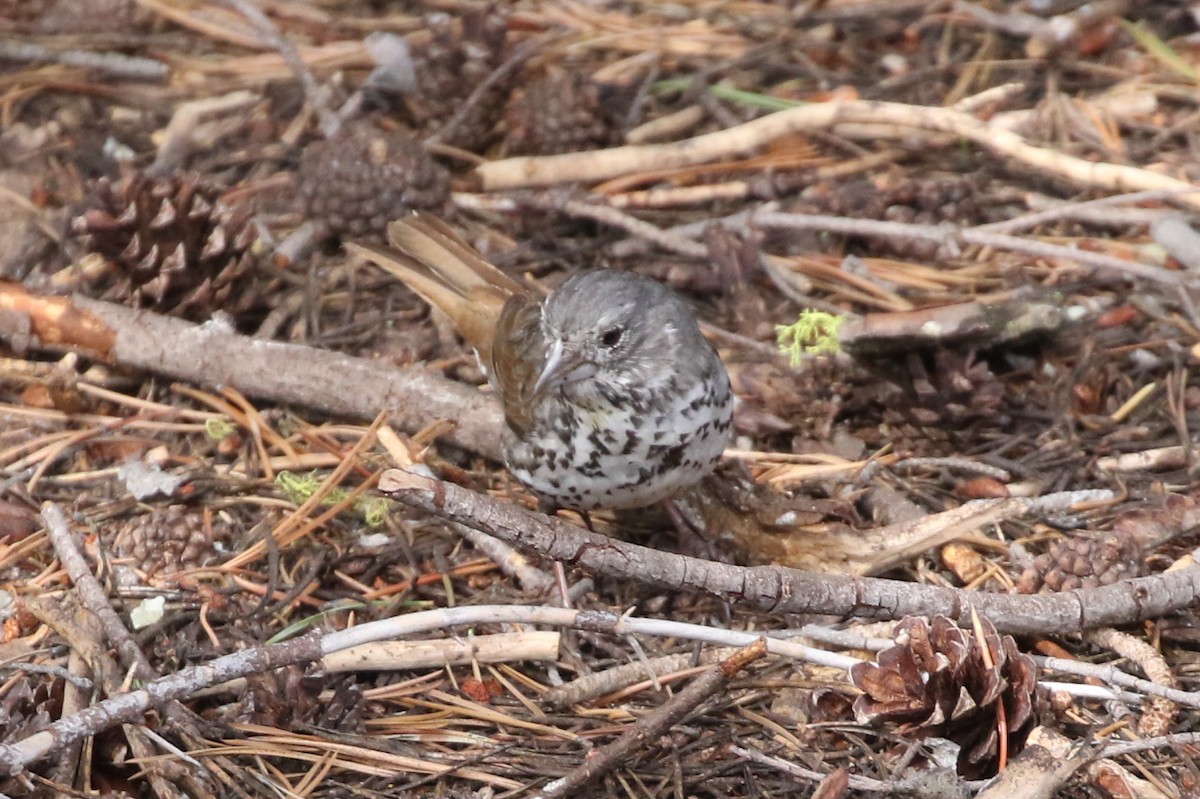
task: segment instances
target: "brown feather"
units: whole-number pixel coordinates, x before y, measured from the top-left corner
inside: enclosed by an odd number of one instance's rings
[[[527,294],[513,294],[504,306],[495,327],[495,343],[491,365],[492,379],[503,404],[507,423],[520,438],[528,435],[532,428],[535,404],[533,390],[545,361],[548,346],[541,327],[541,305]]]
[[[502,402],[508,424],[517,432],[528,432],[532,423],[533,389],[545,359],[546,344],[540,328],[541,306],[523,286],[483,259],[445,223],[430,215],[418,213],[388,224],[389,238],[395,249],[348,241],[346,249],[379,265],[449,317],[485,365]]]
[[[389,236],[397,248],[386,248],[362,242],[346,242],[347,250],[375,263],[398,278],[429,303],[444,312],[471,346],[475,349],[484,364],[491,365],[494,331],[502,310],[510,295],[525,291],[521,285],[484,260],[443,223],[427,215],[415,216],[389,224]]]

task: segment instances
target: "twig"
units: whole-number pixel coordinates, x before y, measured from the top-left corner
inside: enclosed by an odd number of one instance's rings
[[[1087,632],[1084,637],[1088,642],[1111,650],[1137,664],[1154,684],[1169,689],[1178,689],[1178,681],[1161,654],[1145,641],[1111,628],[1101,628]],[[1138,723],[1138,733],[1146,737],[1155,737],[1164,735],[1179,712],[1178,704],[1168,697],[1156,692],[1151,698]]]
[[[991,784],[977,794],[976,799],[1052,799],[1075,771],[1087,762],[1087,758],[1077,751],[1070,756],[1059,756],[1040,746],[1028,746]]]
[[[517,198],[511,197],[491,197],[484,195],[455,193],[452,199],[459,208],[480,211],[496,211],[506,213],[517,213],[529,207],[581,217],[622,229],[638,238],[654,244],[664,249],[695,258],[706,258],[709,250],[704,245],[655,226],[636,218],[602,201],[594,202],[542,195]]]
[[[1031,659],[1042,669],[1082,677],[1096,679],[1108,685],[1123,686],[1147,695],[1161,697],[1172,702],[1195,708],[1200,708],[1200,692],[1186,691],[1154,682],[1125,672],[1111,665],[1090,663],[1040,655],[1030,655]]]
[[[85,560],[73,541],[65,514],[59,505],[47,502],[42,506],[41,515],[46,527],[47,535],[59,559],[87,608],[97,617],[110,644],[114,645],[125,668],[135,668],[137,678],[141,680],[153,679],[157,674],[108,600],[107,594],[93,575]]]
[[[725,601],[762,608],[774,613],[796,612],[888,618],[939,613],[955,619],[965,618],[972,605],[1003,631],[1026,634],[1077,630],[1154,617],[1189,604],[1200,594],[1200,565],[1154,576],[1127,580],[1105,587],[1038,596],[988,594],[886,580],[815,573],[774,566],[740,567],[664,552],[593,534],[557,519],[495,500],[452,484],[393,469],[380,480],[380,488],[413,507],[475,528],[548,557],[574,563],[592,571],[665,589],[697,591]]]
[[[997,222],[979,225],[968,229],[973,230],[1000,233],[1015,233],[1019,231],[1031,229],[1045,223],[1077,218],[1086,218],[1087,212],[1151,200],[1163,200],[1175,197],[1182,193],[1180,190],[1150,190],[1109,196],[1087,201],[1056,202],[1052,207]],[[1168,211],[1154,211],[1156,219],[1168,214],[1178,216],[1178,212]],[[1126,215],[1133,211],[1142,211],[1150,209],[1140,209],[1120,208],[1117,213]],[[1126,225],[1131,221],[1127,215],[1124,219]]]
[[[816,771],[802,767],[792,762],[743,746],[731,745],[726,748],[732,754],[774,769],[797,778],[817,783],[827,776]],[[898,794],[899,782],[886,782],[856,775],[849,775],[848,786],[856,790],[885,793],[890,796]]]
[[[201,146],[205,137],[213,138],[212,120],[234,115],[241,115],[254,105],[262,100],[260,96],[248,91],[235,91],[221,96],[210,97],[183,103],[177,107],[163,132],[154,161],[150,168],[151,172],[165,173],[177,168],[191,152]]]
[[[215,324],[197,325],[173,318],[80,297],[68,298],[35,295],[15,284],[0,282],[0,309],[11,312],[0,314],[0,337],[23,347],[68,348],[125,366],[145,369],[202,385],[234,387],[247,396],[267,397],[326,411],[333,415],[372,419],[381,408],[390,409],[392,422],[414,434],[440,420],[451,419],[456,424],[441,436],[454,445],[499,461],[500,455],[499,432],[503,423],[498,403],[487,394],[420,368],[399,369],[383,367],[378,361],[355,358],[309,347],[265,341],[240,335]]]
[[[980,474],[1005,482],[1011,480],[1011,475],[1007,470],[966,458],[952,457],[910,457],[898,461],[891,465],[891,469],[898,472],[906,472],[921,469],[944,469],[948,471],[953,471]]]
[[[1131,166],[1090,162],[1050,148],[1034,146],[1015,133],[994,127],[967,114],[950,109],[866,101],[843,101],[802,106],[770,114],[739,126],[666,145],[640,145],[556,156],[512,158],[485,164],[476,169],[486,191],[572,182],[590,183],[645,170],[690,166],[751,152],[780,137],[802,131],[833,128],[846,122],[872,126],[871,135],[911,136],[914,129],[947,134],[972,141],[998,154],[1045,173],[1090,187],[1121,191],[1162,189],[1186,191],[1179,199],[1191,208],[1200,208],[1200,187],[1185,181]],[[879,125],[893,126],[891,130],[881,131]]]
[[[798,214],[769,211],[755,214],[752,218],[753,223],[762,227],[813,230],[838,233],[893,238],[904,241],[931,241],[955,254],[964,243],[1017,252],[1039,257],[1069,260],[1090,266],[1108,269],[1170,285],[1180,285],[1186,279],[1186,275],[1107,255],[1020,237],[984,231],[977,228],[957,229],[948,226],[926,225],[810,214]]]
[[[342,121],[329,107],[321,93],[317,81],[293,42],[282,34],[271,19],[258,7],[247,0],[221,0],[225,5],[242,15],[252,23],[258,33],[278,52],[301,86],[307,101],[318,116],[322,132],[327,138],[333,136],[338,130]]]
[[[122,723],[136,723],[152,707],[186,696],[199,687],[215,684],[239,677],[297,663],[310,663],[320,657],[319,638],[315,635],[309,635],[290,642],[244,650],[218,658],[205,665],[191,667],[147,683],[144,688],[113,696],[74,715],[61,718],[40,731],[18,741],[0,746],[0,774],[13,774],[58,748]]]
[[[536,799],[560,799],[571,794],[616,767],[620,762],[679,722],[701,704],[722,692],[728,681],[739,671],[766,654],[765,642],[761,639],[723,662],[712,667],[669,701],[642,717],[612,743],[590,754],[582,764],[563,777],[551,782],[532,796]]]
[[[509,79],[531,58],[543,48],[563,35],[555,32],[521,43],[507,60],[494,70],[475,87],[450,118],[435,132],[424,140],[424,144],[429,145],[443,143],[464,121],[468,116],[498,84]]]
[[[36,44],[0,39],[0,60],[21,61],[37,63],[55,63],[84,68],[119,79],[151,81],[166,81],[170,74],[169,66],[161,61],[111,52],[98,52],[74,50],[55,52]]]
[[[456,531],[484,554],[495,562],[503,572],[515,577],[524,590],[539,595],[548,594],[556,585],[555,577],[536,567],[524,553],[507,543],[480,531],[465,525],[455,525]]]
[[[1084,754],[1087,775],[1092,784],[1100,788],[1102,793],[1109,796],[1134,797],[1141,799],[1169,799],[1167,794],[1150,781],[1135,776],[1113,760],[1112,746],[1098,751],[1093,747],[1085,748],[1058,732],[1041,725],[1031,732],[1027,745],[1048,749],[1057,758],[1072,759]],[[1007,799],[1006,795],[997,793],[995,799]]]

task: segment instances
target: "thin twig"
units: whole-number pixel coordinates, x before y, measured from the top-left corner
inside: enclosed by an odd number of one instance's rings
[[[37,44],[0,39],[0,60],[19,61],[38,63],[54,63],[84,68],[118,79],[149,81],[166,81],[170,75],[169,65],[157,60],[111,52],[99,52],[72,50],[57,52],[49,50]]]

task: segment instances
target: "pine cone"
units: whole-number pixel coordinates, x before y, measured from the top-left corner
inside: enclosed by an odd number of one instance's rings
[[[507,28],[510,11],[506,4],[497,4],[464,13],[456,20],[444,15],[433,15],[428,23],[429,41],[413,47],[413,60],[416,67],[416,91],[403,97],[403,103],[411,124],[418,129],[434,132],[453,117],[476,88],[505,62],[507,46]],[[475,152],[483,150],[493,138],[495,127],[501,116],[505,99],[513,82],[511,78],[491,86],[473,105],[442,141],[447,144]]]
[[[619,140],[614,115],[604,101],[605,88],[578,72],[546,75],[513,94],[506,109],[507,134],[504,145],[505,153],[539,155],[566,153],[609,146]]]
[[[214,560],[217,554],[213,541],[227,537],[228,530],[222,524],[214,522],[211,536],[201,512],[193,511],[182,505],[171,505],[131,519],[118,531],[112,546],[119,557],[132,559],[136,568],[150,575],[160,572],[171,573],[207,565]]]
[[[195,319],[205,318],[218,307],[237,313],[254,303],[254,292],[245,291],[253,264],[251,248],[257,237],[247,208],[228,208],[220,202],[221,188],[199,175],[176,175],[159,179],[135,172],[114,183],[105,177],[96,182],[82,214],[71,221],[72,233],[81,237],[87,249],[104,257],[114,269],[117,278],[101,293],[103,298]]]
[[[47,12],[58,0],[0,0],[0,19],[4,19],[17,26],[21,26],[34,22]]]
[[[1003,426],[1009,421],[1003,412],[1004,386],[984,361],[976,360],[974,354],[947,349],[936,349],[926,359],[915,353],[902,363],[881,364],[881,368],[896,376],[892,379],[911,399],[907,402],[886,407],[883,420],[891,425],[908,421],[923,426],[959,430],[977,420],[986,419],[990,425]],[[900,375],[897,370],[907,365],[907,375]]]
[[[431,158],[420,144],[405,134],[384,131],[368,121],[346,125],[331,138],[312,142],[306,147],[301,157],[296,179],[298,192],[307,217],[321,227],[322,237],[345,234],[382,236],[388,222],[418,208],[437,208],[449,198],[449,177],[447,172]]]
[[[1021,593],[1046,593],[1098,587],[1141,575],[1141,554],[1137,545],[1129,538],[1110,534],[1097,538],[1081,537],[1065,539],[1053,542],[1047,551],[1037,556],[1031,565],[1024,570],[1016,584]]]
[[[951,174],[928,178],[891,178],[887,176],[846,181],[817,183],[802,191],[794,210],[799,212],[934,225],[943,223],[960,224],[976,224],[983,212],[978,200],[986,186],[986,179],[974,174],[961,175]],[[889,252],[915,258],[929,258],[935,256],[939,245],[931,242],[889,240],[882,242]]]
[[[127,33],[140,29],[144,30],[153,22],[153,16],[140,8],[136,0],[58,0],[39,17],[33,25],[34,32],[45,34],[78,34]],[[29,0],[17,0],[24,3]]]
[[[345,735],[363,735],[366,731],[363,716],[364,697],[362,687],[350,676],[335,678],[330,696],[323,701],[321,694],[330,687],[328,678],[295,664],[270,671],[247,675],[245,688],[236,704],[225,706],[224,711],[227,721],[255,724],[287,729],[302,726],[336,730]]]
[[[1020,750],[1033,727],[1042,702],[1037,692],[1036,670],[1031,660],[1019,652],[1011,636],[1000,636],[988,620],[982,621],[988,658],[974,635],[941,615],[928,624],[924,619],[909,617],[898,623],[894,636],[895,646],[879,653],[876,663],[859,663],[851,669],[851,682],[864,693],[855,700],[854,711],[860,724],[892,723],[899,725],[898,732],[947,738],[959,744],[958,773],[970,779],[993,775],[997,772],[998,724],[1002,707],[1010,756]]]

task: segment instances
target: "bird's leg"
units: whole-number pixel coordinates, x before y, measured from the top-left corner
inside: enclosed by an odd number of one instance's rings
[[[538,511],[550,516],[556,516],[561,507],[553,502],[539,497],[538,502]],[[588,511],[576,511],[582,519],[587,530],[592,533],[596,532]]]
[[[726,561],[727,556],[723,556],[715,541],[710,541],[705,534],[707,531],[693,523],[673,499],[661,500],[660,505],[667,514],[677,532],[680,550],[685,554],[709,560]]]

